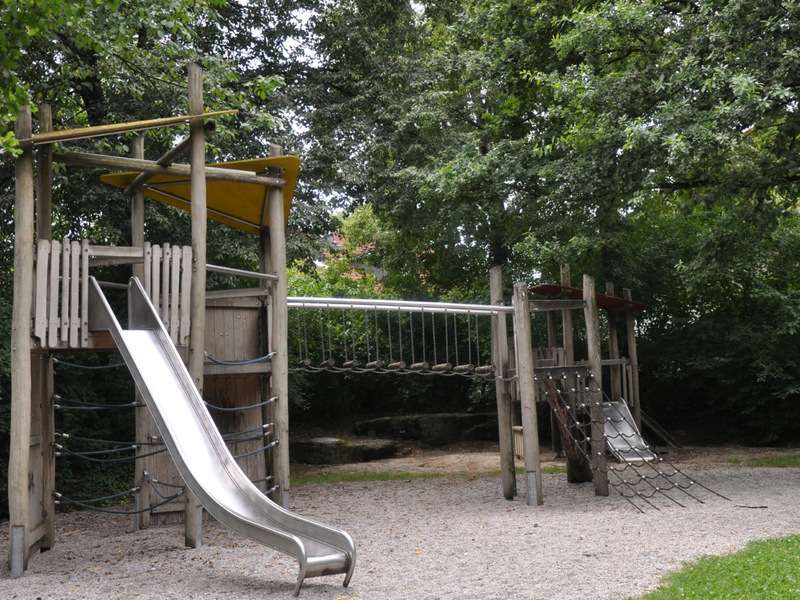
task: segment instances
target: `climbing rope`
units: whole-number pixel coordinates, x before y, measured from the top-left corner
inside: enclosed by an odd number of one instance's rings
[[[59,444],[55,443],[53,445],[56,449],[55,456],[59,457],[64,454],[92,462],[101,463],[111,463],[135,461],[143,458],[167,452],[166,448],[136,456],[132,456],[112,459],[100,459],[92,457],[97,454],[108,453],[114,453],[120,451],[120,449],[114,449],[106,451],[76,452],[70,450]],[[132,450],[138,448],[137,444],[123,450]]]
[[[242,361],[225,361],[217,359],[207,352],[204,352],[205,356],[214,363],[222,365],[231,366],[245,365],[257,363],[269,360],[277,354],[274,350],[266,355],[258,358]]]
[[[682,473],[678,468],[663,457],[656,455],[647,444],[640,448],[628,443],[629,451],[635,453],[635,458],[622,460],[617,467],[607,464],[603,469],[594,464],[592,457],[585,447],[593,443],[603,443],[604,448],[607,439],[621,438],[627,441],[631,438],[618,428],[617,423],[628,422],[618,410],[619,418],[603,419],[603,434],[598,440],[591,436],[591,425],[596,421],[586,422],[580,416],[589,414],[592,407],[600,406],[599,402],[580,402],[579,398],[592,393],[600,393],[608,399],[607,395],[596,384],[593,389],[588,382],[577,388],[563,389],[566,385],[566,375],[563,373],[561,382],[551,376],[546,377],[555,382],[555,393],[546,389],[540,376],[534,376],[542,394],[546,397],[556,393],[564,407],[554,408],[558,423],[565,431],[567,437],[579,450],[584,460],[588,461],[592,469],[612,476],[607,483],[640,512],[644,512],[638,501],[658,510],[653,500],[655,496],[662,496],[682,507],[686,506],[669,493],[680,493],[700,503],[704,502],[688,490],[699,487],[725,500],[729,499]],[[609,436],[605,429],[607,422],[613,430]],[[575,402],[570,404],[571,395],[575,395]],[[589,380],[596,382],[589,372]]]
[[[137,408],[147,406],[143,403],[107,404],[90,403],[62,397],[58,395],[53,395],[51,398],[57,402],[53,404],[55,409],[68,410],[105,410],[123,408]],[[75,404],[79,406],[65,406],[58,403],[59,402],[65,402]]]
[[[259,453],[264,452],[270,449],[278,444],[279,442],[277,439],[269,444],[263,446],[249,452],[237,455],[233,455],[233,458],[237,459],[247,457]]]
[[[101,370],[119,368],[127,365],[124,362],[101,366],[93,366],[81,365],[73,363],[68,362],[60,359],[54,358],[52,363],[56,364],[84,370]]]
[[[274,396],[263,402],[256,404],[240,407],[233,407],[229,408],[221,407],[211,404],[207,402],[204,402],[207,407],[214,410],[224,412],[231,412],[242,411],[259,407],[267,405],[273,402],[279,398],[276,396]]]
[[[128,442],[107,440],[101,439],[80,437],[61,432],[54,432],[56,437],[91,443],[118,445],[124,445],[129,446],[135,444],[139,446],[144,446],[163,445],[164,441],[136,442]]]

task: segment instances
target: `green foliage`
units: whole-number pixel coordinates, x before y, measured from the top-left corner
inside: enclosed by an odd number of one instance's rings
[[[800,536],[792,536],[784,538],[750,543],[741,552],[721,557],[705,557],[688,565],[681,571],[664,576],[664,585],[656,591],[642,596],[641,600],[715,599],[722,598],[730,600],[749,600],[753,598],[783,600],[795,599],[800,593],[800,569],[798,559],[800,555]]]

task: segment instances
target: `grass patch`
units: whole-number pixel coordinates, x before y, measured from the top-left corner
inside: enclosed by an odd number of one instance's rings
[[[387,481],[419,479],[449,478],[473,478],[495,476],[500,476],[500,470],[474,473],[467,472],[449,473],[432,472],[414,473],[408,472],[394,473],[379,471],[373,471],[342,473],[309,473],[313,467],[302,465],[292,465],[291,485],[330,483],[349,482]],[[567,468],[560,466],[549,466],[542,468],[542,473],[565,473]],[[517,474],[524,474],[524,467],[515,468]]]
[[[651,593],[641,596],[639,600],[678,600],[689,599],[718,600],[750,600],[755,599],[772,600],[795,599],[800,597],[800,535],[750,543],[741,552],[721,557],[705,557],[689,564],[682,570],[663,577],[663,586]]]
[[[791,456],[773,457],[758,459],[751,459],[746,462],[747,466],[756,467],[773,467],[784,468],[800,466],[800,455]]]

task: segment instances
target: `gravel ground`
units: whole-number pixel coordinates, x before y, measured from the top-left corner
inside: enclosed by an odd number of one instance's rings
[[[592,484],[569,485],[564,474],[544,475],[545,506],[527,507],[524,495],[512,502],[502,499],[499,477],[460,477],[404,481],[302,485],[292,489],[292,510],[349,531],[360,553],[350,588],[341,588],[341,575],[307,580],[301,598],[426,599],[622,599],[655,588],[662,575],[703,554],[723,554],[741,549],[748,541],[800,533],[799,470],[704,464],[691,461],[693,476],[731,501],[703,492],[704,505],[690,500],[685,508],[662,502],[659,510],[649,509],[642,515],[620,496],[594,497]],[[33,557],[24,578],[11,580],[4,561],[0,568],[0,599],[226,598],[259,599],[291,597],[297,572],[295,560],[240,538],[213,522],[206,523],[203,548],[192,550],[183,548],[183,526],[168,526],[133,532],[132,519],[86,512],[58,515],[56,548]],[[7,557],[8,531],[0,527],[0,553]]]

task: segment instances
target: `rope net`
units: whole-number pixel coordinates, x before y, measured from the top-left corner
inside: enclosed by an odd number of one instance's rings
[[[566,367],[558,378],[549,373],[535,377],[539,391],[553,409],[562,432],[562,437],[568,458],[578,470],[594,474],[599,470],[607,476],[609,485],[641,513],[648,507],[657,509],[671,503],[685,508],[687,502],[705,503],[703,496],[713,495],[729,500],[685,473],[667,459],[653,451],[638,433],[625,403],[611,402],[589,373],[587,377],[566,377]],[[602,405],[602,437],[593,437],[591,409]],[[601,445],[606,454],[605,467],[599,468],[592,458],[592,445]],[[601,393],[606,402],[598,403],[591,398]]]

